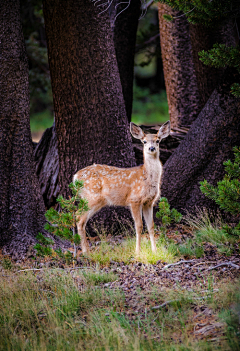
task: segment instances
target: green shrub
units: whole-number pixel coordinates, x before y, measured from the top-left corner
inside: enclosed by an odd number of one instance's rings
[[[88,210],[87,201],[81,198],[80,194],[83,187],[83,182],[76,180],[75,182],[70,184],[69,187],[74,195],[69,199],[64,199],[62,195],[61,195],[56,199],[62,209],[59,212],[53,208],[51,208],[46,212],[45,216],[48,221],[45,226],[45,230],[63,239],[68,240],[73,244],[74,248],[74,257],[76,257],[76,247],[80,242],[80,236],[75,231],[76,226],[80,216],[86,211]],[[52,250],[50,246],[53,244],[53,240],[46,237],[43,234],[39,233],[37,237],[39,243],[34,247],[37,251],[38,255],[47,255],[51,254]],[[59,256],[63,255],[60,249],[55,251]]]
[[[225,168],[226,173],[223,179],[217,183],[216,187],[210,184],[205,180],[200,183],[200,188],[203,194],[204,194],[209,198],[215,201],[220,207],[223,211],[229,212],[233,215],[240,215],[240,148],[234,146],[234,161],[229,160],[223,163]],[[227,225],[223,225],[223,229],[227,235],[240,237],[240,221],[235,228],[231,228],[231,227]]]
[[[167,199],[168,198],[162,197],[159,202],[159,210],[156,214],[156,217],[161,220],[162,224],[162,225],[160,228],[165,235],[168,226],[172,223],[178,223],[180,222],[182,218],[182,214],[180,213],[175,209],[170,209],[170,206]]]

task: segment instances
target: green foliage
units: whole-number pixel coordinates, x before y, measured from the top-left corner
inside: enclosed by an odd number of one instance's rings
[[[173,21],[173,17],[171,15],[165,14],[163,16],[164,19],[170,22]]]
[[[206,180],[200,182],[201,186],[200,187],[201,191],[209,198],[215,201],[220,207],[222,209],[234,215],[240,215],[240,148],[234,146],[234,152],[235,158],[233,163],[229,160],[224,163],[226,173],[223,179],[217,183],[217,188],[207,182]]]
[[[219,22],[224,20],[228,18],[236,18],[240,12],[238,2],[233,0],[193,0],[189,1],[181,0],[159,0],[159,2],[168,4],[172,8],[183,12],[186,16],[189,22],[196,24],[202,24],[206,26],[214,26],[219,24]]]
[[[238,83],[234,83],[233,85],[232,83],[231,89],[231,93],[236,97],[240,97],[240,84]]]
[[[200,59],[204,64],[218,68],[223,67],[229,66],[230,67],[235,67],[238,71],[240,74],[240,54],[239,47],[227,46],[224,44],[219,44],[217,43],[213,45],[213,48],[207,51],[202,50],[204,51],[199,52]]]
[[[204,64],[218,68],[223,67],[233,67],[237,69],[238,73],[240,73],[240,50],[238,45],[237,47],[229,46],[229,47],[224,44],[219,44],[217,43],[213,45],[213,48],[207,51],[202,50],[204,51],[199,52],[200,59]],[[231,91],[234,96],[236,97],[240,97],[240,86],[238,83],[234,83],[231,87]]]
[[[165,233],[168,226],[173,222],[178,223],[181,221],[182,217],[181,213],[180,213],[175,209],[170,209],[170,206],[167,199],[164,197],[162,197],[159,202],[159,210],[156,214],[156,217],[160,219],[162,221],[162,225],[161,230]]]
[[[233,18],[235,19],[240,16],[240,8],[238,2],[233,0],[194,0],[187,2],[184,0],[160,0],[160,2],[166,3],[173,8],[182,11],[186,16],[189,22],[196,24],[202,24],[206,26],[218,26],[223,21],[227,19]],[[213,48],[207,51],[203,51],[199,52],[200,59],[204,64],[218,68],[223,67],[233,67],[237,69],[238,73],[240,73],[240,51],[239,46],[235,47],[216,43]],[[236,97],[240,97],[240,86],[238,83],[234,83],[231,87],[231,93]],[[164,15],[164,19],[170,20],[169,15]]]
[[[61,207],[61,211],[59,212],[53,208],[51,208],[46,212],[45,216],[48,221],[45,226],[45,230],[61,238],[69,241],[73,244],[74,248],[74,258],[76,255],[76,245],[79,245],[80,241],[80,237],[75,231],[76,226],[80,216],[88,209],[87,201],[81,198],[81,191],[83,187],[83,181],[76,180],[75,182],[70,184],[69,187],[71,190],[73,195],[70,199],[65,199],[61,194],[57,199],[57,201]],[[52,251],[50,247],[54,242],[40,233],[39,233],[37,237],[39,243],[35,245],[35,249],[36,249],[39,255],[49,255]],[[62,257],[62,252],[58,250],[57,253]]]
[[[190,251],[191,249],[196,253],[193,255],[197,257],[199,251],[201,251],[200,248],[204,248],[204,244],[209,243],[221,254],[230,255],[236,250],[236,246],[238,239],[232,235],[231,236],[226,232],[224,223],[220,213],[214,214],[205,209],[200,210],[193,214],[189,213],[184,217],[184,221],[193,229],[193,238],[188,240],[184,243],[180,245],[179,250],[182,254],[185,249],[190,254],[186,256],[191,256]]]
[[[38,233],[36,237],[36,238],[38,241],[38,242],[34,247],[37,251],[37,255],[40,256],[46,256],[51,255],[52,251],[51,245],[55,243],[54,242],[52,239],[45,236],[41,233]]]
[[[187,239],[185,242],[178,245],[178,248],[180,255],[184,256],[186,258],[194,257],[199,258],[203,256],[204,256],[204,249],[202,245],[202,241],[201,243],[196,243],[195,239]]]
[[[11,258],[5,257],[1,260],[3,261],[1,262],[4,269],[9,270],[11,270],[13,266],[12,263],[13,262],[9,259]]]
[[[221,209],[234,215],[240,215],[240,148],[234,146],[234,161],[229,160],[223,163],[224,164],[226,173],[223,179],[217,183],[217,188],[207,182],[206,180],[200,182],[200,188],[203,193],[209,198],[215,201],[219,205]],[[233,228],[226,224],[222,226],[222,229],[226,235],[240,237],[240,222]]]

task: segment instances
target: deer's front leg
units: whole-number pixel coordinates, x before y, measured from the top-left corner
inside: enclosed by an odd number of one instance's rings
[[[154,229],[153,212],[153,206],[151,205],[145,204],[147,205],[143,206],[143,214],[148,230],[150,236],[151,246],[153,252],[156,252],[156,245],[154,235]]]
[[[140,253],[141,235],[143,227],[142,218],[142,208],[141,204],[136,203],[132,203],[134,204],[131,204],[131,210],[133,218],[135,223],[136,237],[136,254],[138,254]]]

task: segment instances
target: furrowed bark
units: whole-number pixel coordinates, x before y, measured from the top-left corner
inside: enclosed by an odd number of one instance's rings
[[[197,118],[192,124],[190,129],[186,137],[165,164],[162,187],[162,196],[167,197],[171,205],[180,211],[187,210],[191,212],[195,212],[195,206],[215,208],[215,203],[202,194],[199,187],[199,182],[205,179],[210,183],[214,185],[223,178],[224,172],[223,162],[233,158],[233,146],[240,146],[240,99],[233,96],[230,92],[230,87],[232,83],[240,81],[239,75],[231,69],[227,69],[224,75],[223,80],[213,92],[207,103]]]
[[[3,249],[3,253],[9,254],[14,258],[24,258],[29,247],[36,242],[35,236],[38,232],[43,230],[44,218],[44,205],[40,190],[39,183],[35,171],[35,167],[33,155],[33,149],[30,130],[29,111],[30,111],[29,100],[28,64],[22,31],[20,17],[20,8],[19,1],[13,0],[6,0],[1,2],[0,7],[0,41],[1,45],[0,66],[0,85],[1,89],[0,110],[0,170],[0,245]]]
[[[64,196],[70,195],[68,185],[72,180],[73,175],[79,170],[94,163],[106,164],[121,167],[130,167],[136,164],[130,135],[119,73],[114,46],[113,36],[107,11],[99,15],[99,10],[91,0],[78,1],[74,0],[67,1],[43,0],[44,13],[48,46],[49,62],[52,84],[56,129],[58,143],[59,165],[59,181],[60,193]],[[100,213],[98,218],[108,217],[111,223],[111,212],[105,210],[106,216]]]

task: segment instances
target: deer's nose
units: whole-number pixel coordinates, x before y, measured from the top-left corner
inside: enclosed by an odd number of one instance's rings
[[[155,147],[153,146],[152,146],[148,149],[152,152],[155,151]]]

